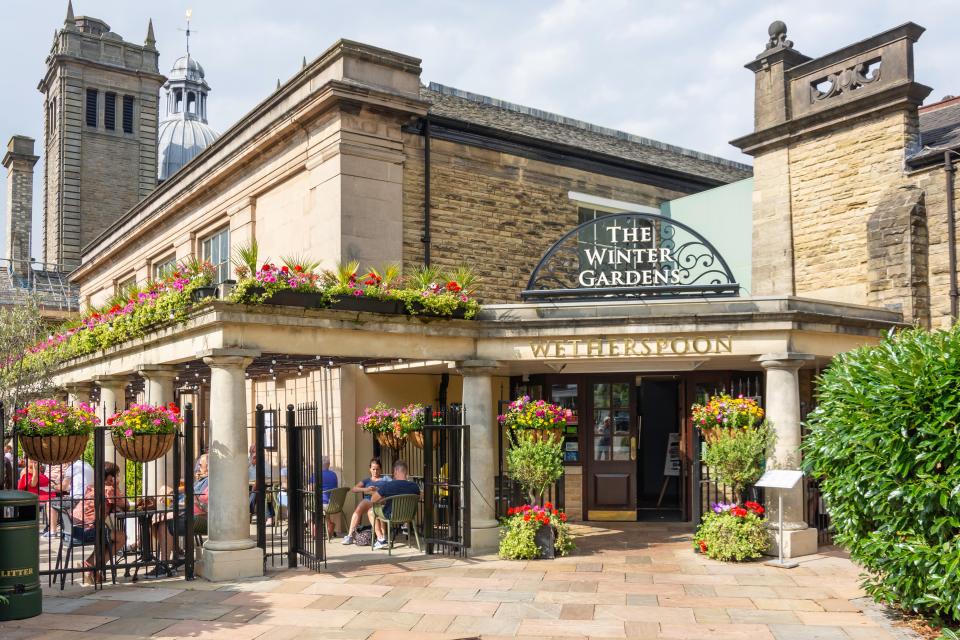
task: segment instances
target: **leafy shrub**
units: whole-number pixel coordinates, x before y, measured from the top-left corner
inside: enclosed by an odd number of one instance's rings
[[[809,434],[804,443],[804,466],[818,481],[836,532],[835,537],[867,571],[863,586],[872,597],[926,615],[960,620],[960,400],[960,324],[948,331],[910,330],[886,337],[878,346],[861,348],[838,356],[819,380],[819,405],[808,417]]]
[[[508,509],[508,516],[501,521],[499,555],[503,559],[535,559],[541,556],[535,540],[536,534],[541,527],[548,526],[553,527],[555,537],[554,546],[556,554],[561,556],[569,554],[575,547],[566,514],[556,508],[548,501],[543,507],[527,505]]]
[[[762,516],[764,511],[762,506],[754,502],[746,502],[743,507],[733,504],[714,504],[712,510],[704,515],[694,537],[694,546],[711,559],[726,561],[741,561],[760,557],[769,545],[769,535]]]
[[[563,445],[561,439],[555,438],[540,440],[518,431],[512,439],[512,443],[506,453],[507,470],[511,477],[520,483],[532,502],[537,502],[543,495],[551,484],[563,476]]]
[[[739,496],[746,487],[755,483],[762,474],[767,452],[774,442],[775,436],[767,421],[755,426],[723,430],[723,434],[707,443],[703,459],[719,481],[734,487],[734,496]]]

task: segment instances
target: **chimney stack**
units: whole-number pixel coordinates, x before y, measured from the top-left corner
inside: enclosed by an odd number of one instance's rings
[[[30,246],[32,226],[33,192],[33,169],[39,157],[34,154],[34,139],[26,136],[12,136],[9,141],[2,163],[7,170],[7,200],[6,233],[7,247],[6,256],[11,262],[10,270],[25,278],[30,268]]]

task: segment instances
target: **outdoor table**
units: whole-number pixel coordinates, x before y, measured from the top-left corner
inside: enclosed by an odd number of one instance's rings
[[[154,553],[152,535],[152,523],[164,521],[172,517],[174,511],[173,507],[162,508],[141,509],[117,512],[113,514],[118,520],[124,520],[135,518],[139,532],[139,542],[133,564],[134,569],[134,581],[136,581],[139,568],[155,565],[154,575],[158,577],[162,570],[168,576],[172,574],[175,565],[173,557],[170,561],[160,561]],[[126,573],[129,574],[129,567]]]

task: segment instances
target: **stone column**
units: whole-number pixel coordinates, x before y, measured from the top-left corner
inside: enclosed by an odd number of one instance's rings
[[[107,419],[116,412],[123,411],[126,407],[126,386],[129,378],[124,375],[106,375],[94,377],[100,387],[100,402],[97,413],[104,425]],[[104,459],[115,463],[125,470],[125,459],[116,452],[112,438],[108,432],[104,439]]]
[[[470,425],[470,446],[469,450],[470,476],[467,480],[470,484],[471,545],[469,551],[472,556],[497,550],[499,536],[494,503],[496,466],[496,424],[497,416],[493,392],[493,376],[498,370],[499,362],[474,360],[461,362],[459,369],[463,377],[463,402],[466,423]]]
[[[178,373],[174,365],[160,364],[138,365],[137,373],[145,379],[144,401],[148,404],[157,405],[164,405],[174,401],[174,379]],[[153,496],[171,493],[176,487],[172,486],[174,478],[174,458],[172,449],[161,459],[145,463],[143,471],[143,487],[145,496]]]
[[[7,250],[6,256],[11,262],[10,271],[24,278],[28,275],[30,267],[30,246],[32,231],[33,177],[34,166],[39,158],[34,153],[34,139],[24,136],[12,136],[9,141],[1,163],[7,170],[6,237]]]
[[[66,400],[68,404],[74,404],[82,402],[90,405],[90,398],[93,388],[93,382],[79,382],[65,385],[67,396]]]
[[[813,355],[793,353],[772,353],[760,356],[759,360],[765,371],[766,415],[773,427],[776,437],[774,449],[767,461],[767,467],[773,469],[800,469],[801,422],[798,369],[806,363],[814,359]],[[794,489],[783,490],[784,518],[784,557],[789,558],[817,553],[817,531],[806,524],[804,510],[804,491],[802,483]],[[768,553],[777,556],[779,540],[777,529],[779,517],[778,504],[779,490],[767,489],[766,494],[766,505],[768,518],[773,536],[773,544]]]
[[[200,354],[211,369],[210,388],[209,445],[209,487],[208,538],[204,545],[201,572],[206,579],[216,581],[263,575],[263,554],[250,536],[248,474],[248,447],[245,369],[260,352],[236,348],[219,348]]]

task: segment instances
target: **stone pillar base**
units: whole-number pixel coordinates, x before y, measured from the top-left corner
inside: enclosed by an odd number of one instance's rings
[[[203,549],[201,561],[197,567],[198,573],[207,580],[216,582],[248,577],[258,577],[264,575],[264,560],[263,551],[257,547],[247,549],[226,551]]]
[[[499,546],[499,526],[492,527],[471,528],[471,544],[468,550],[468,555],[472,557],[482,555],[497,553]]]
[[[802,556],[816,554],[818,550],[818,530],[809,526],[808,528],[791,530],[785,528],[783,537],[784,543],[784,559],[796,558]],[[771,543],[769,548],[765,555],[779,557],[779,531],[775,528],[771,528],[768,533]]]

